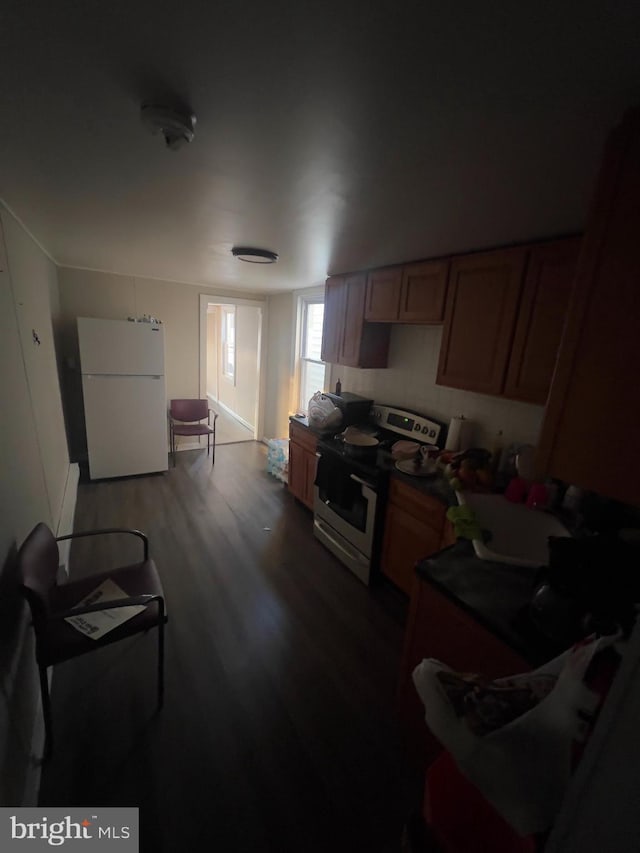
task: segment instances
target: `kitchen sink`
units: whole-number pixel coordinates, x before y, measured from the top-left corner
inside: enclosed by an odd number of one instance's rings
[[[547,541],[549,536],[569,536],[567,529],[551,514],[508,501],[503,495],[466,492],[455,492],[459,504],[469,506],[475,514],[480,528],[491,533],[491,539],[486,543],[473,539],[473,545],[476,555],[481,559],[507,563],[529,567],[536,567],[548,564],[548,545]]]

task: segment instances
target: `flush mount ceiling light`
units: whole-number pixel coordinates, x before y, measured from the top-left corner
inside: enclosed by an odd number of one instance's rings
[[[194,129],[196,121],[196,116],[187,112],[178,111],[167,107],[154,105],[142,105],[141,110],[141,118],[146,127],[154,134],[161,133],[168,149],[177,150],[185,144],[191,142],[194,137]]]
[[[272,251],[268,250],[249,247],[233,247],[231,251],[234,257],[249,263],[264,264],[270,264],[275,263],[278,259],[278,254]]]

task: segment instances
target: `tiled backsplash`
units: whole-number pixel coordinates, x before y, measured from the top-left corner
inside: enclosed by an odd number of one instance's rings
[[[364,370],[332,365],[331,378],[331,390],[335,387],[336,380],[340,378],[343,390],[371,397],[377,402],[412,409],[446,423],[454,416],[462,415],[474,422],[473,444],[493,448],[498,430],[503,432],[502,443],[521,442],[536,444],[545,407],[440,386],[435,384],[442,333],[442,326],[411,326],[395,325],[392,327],[388,369]]]

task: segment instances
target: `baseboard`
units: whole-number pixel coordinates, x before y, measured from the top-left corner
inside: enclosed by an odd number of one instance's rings
[[[229,415],[252,432],[255,432],[255,427],[223,403],[208,394],[208,398],[210,402]]]
[[[68,471],[61,511],[56,533],[57,536],[64,536],[73,532],[73,528],[80,471],[78,463],[70,463]],[[63,582],[67,580],[69,572],[69,562],[71,542],[67,540],[59,544],[59,560],[58,581]]]

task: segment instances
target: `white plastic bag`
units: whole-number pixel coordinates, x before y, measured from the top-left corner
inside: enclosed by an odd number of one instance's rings
[[[460,769],[514,828],[523,835],[545,831],[551,824],[561,804],[571,774],[572,748],[575,741],[580,740],[581,716],[592,713],[599,699],[584,685],[583,678],[595,653],[621,639],[618,635],[593,640],[569,650],[533,672],[506,679],[498,679],[493,683],[525,681],[539,675],[557,675],[557,680],[552,691],[535,706],[507,724],[481,737],[475,734],[455,712],[437,675],[442,670],[451,672],[450,668],[436,659],[426,659],[414,670],[413,681],[425,708],[425,720],[431,731],[452,755]]]
[[[309,402],[308,411],[308,419],[311,427],[318,430],[326,430],[339,428],[342,422],[342,412],[334,405],[330,399],[318,391],[313,396]]]

